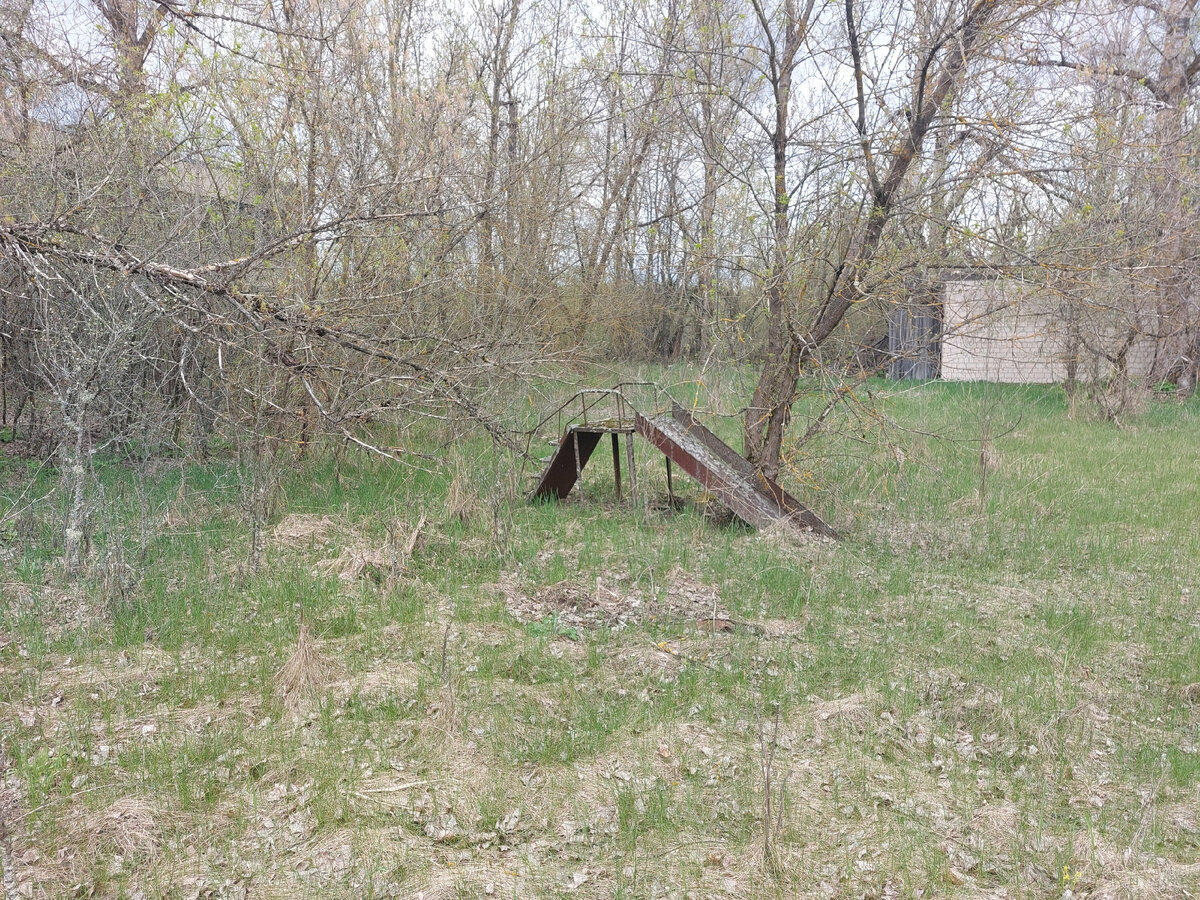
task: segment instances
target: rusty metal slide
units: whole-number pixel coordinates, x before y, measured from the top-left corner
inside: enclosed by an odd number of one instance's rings
[[[763,496],[774,510],[771,521],[787,518],[800,527],[828,537],[837,538],[837,532],[773,480],[766,476],[724,442],[677,403],[672,403],[671,418],[691,436],[698,440],[708,453],[732,470],[737,478],[738,489],[748,488]],[[711,485],[705,484],[706,489],[737,513],[733,506],[718,495]],[[746,520],[749,525],[756,523]]]
[[[837,532],[774,482],[767,478],[685,410],[675,404],[671,413],[649,418],[638,414],[636,420],[637,431],[672,461],[695,479],[718,500],[749,525],[760,528],[783,522],[801,530],[836,538]]]
[[[536,499],[565,499],[578,482],[582,472],[604,434],[612,434],[615,475],[619,499],[621,477],[617,448],[618,434],[625,434],[630,441],[635,431],[692,477],[739,518],[753,527],[765,527],[781,522],[799,530],[837,538],[837,532],[773,480],[766,477],[682,407],[674,403],[670,412],[646,417],[615,391],[608,391],[633,414],[632,422],[621,413],[615,421],[568,425],[532,496]],[[628,446],[631,485],[634,477],[632,447]]]

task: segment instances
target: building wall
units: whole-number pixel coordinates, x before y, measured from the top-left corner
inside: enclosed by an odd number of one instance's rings
[[[1036,288],[1011,279],[946,281],[943,299],[943,322],[941,375],[944,380],[1014,383],[1057,383],[1066,379],[1072,328],[1084,341],[1076,350],[1078,379],[1108,376],[1113,367],[1098,351],[1116,353],[1136,315],[1113,306],[1089,305],[1064,301]],[[1145,377],[1153,361],[1154,341],[1148,334],[1136,338],[1127,355],[1127,373],[1134,378]]]

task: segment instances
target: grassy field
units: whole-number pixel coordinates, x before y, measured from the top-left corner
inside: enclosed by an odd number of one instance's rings
[[[639,447],[644,504],[616,504],[606,455],[588,472],[586,502],[533,506],[518,499],[525,487],[479,438],[428,433],[421,448],[450,461],[432,471],[316,452],[288,466],[269,502],[254,503],[245,468],[218,454],[208,466],[161,464],[145,483],[116,461],[105,465],[93,574],[73,586],[57,570],[53,498],[33,503],[51,484],[26,461],[0,458],[0,512],[24,496],[0,535],[0,712],[5,883],[10,896],[531,898],[880,897],[1192,897],[1200,884],[1200,401],[1157,403],[1117,426],[1068,407],[1059,389],[868,382],[837,430],[790,461],[791,485],[844,533],[838,544],[723,525],[695,509],[667,511],[662,459]],[[733,390],[681,380],[675,390],[732,439]],[[259,540],[249,522],[255,508],[270,513]]]

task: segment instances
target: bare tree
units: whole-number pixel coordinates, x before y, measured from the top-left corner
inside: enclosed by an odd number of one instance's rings
[[[1169,0],[1163,3],[1115,1],[1081,4],[1077,17],[1086,39],[1060,37],[1057,48],[1048,40],[1028,52],[1036,66],[1065,70],[1102,90],[1119,88],[1126,101],[1144,110],[1145,129],[1125,127],[1130,147],[1144,150],[1118,164],[1129,168],[1153,202],[1154,232],[1145,248],[1155,273],[1152,332],[1157,346],[1150,380],[1194,385],[1200,358],[1200,302],[1191,260],[1197,235],[1188,209],[1195,191],[1188,109],[1200,75],[1200,54],[1193,41],[1197,10],[1196,0]]]
[[[824,252],[827,275],[801,282],[805,303],[787,303],[782,295],[770,304],[766,362],[746,420],[746,456],[773,478],[779,471],[783,443],[801,369],[833,335],[849,311],[863,298],[862,278],[883,243],[890,223],[902,207],[908,178],[944,105],[965,78],[970,64],[990,40],[1004,6],[994,2],[919,3],[911,8],[913,36],[905,70],[910,91],[899,116],[892,110],[873,128],[870,110],[877,100],[868,94],[868,85],[889,81],[881,73],[867,71],[872,58],[863,53],[861,35],[862,8],[848,0],[843,11],[848,54],[853,78],[849,98],[842,105],[857,135],[856,176],[863,192],[845,234],[837,236]],[[788,48],[786,28],[782,43],[771,34],[766,41],[768,65],[780,46]],[[780,180],[780,162],[775,162],[777,204],[786,203],[788,186]],[[776,247],[785,246],[786,232],[780,222],[780,205],[776,205]],[[783,127],[776,102],[775,155],[779,157],[779,135]],[[772,271],[786,264],[786,251]]]
[[[745,454],[768,475],[778,476],[788,449],[791,410],[805,374],[820,373],[838,397],[850,348],[885,328],[889,303],[932,289],[943,266],[1024,268],[1058,289],[1080,347],[1119,365],[1132,353],[1126,330],[1104,342],[1085,334],[1087,304],[1118,280],[1060,278],[1079,243],[1108,275],[1151,271],[1135,320],[1160,346],[1155,377],[1186,382],[1196,351],[1191,100],[1200,65],[1193,42],[1195,0],[1146,5],[1118,0],[934,0],[817,2],[809,0],[610,2],[596,6],[499,0],[439,12],[416,0],[371,0],[353,5],[93,0],[56,19],[53,6],[8,0],[0,8],[0,187],[7,215],[0,227],[0,405],[9,421],[43,397],[79,459],[153,408],[177,444],[202,449],[212,429],[308,447],[324,433],[344,445],[405,460],[404,431],[424,415],[479,424],[502,446],[517,447],[496,413],[506,386],[546,358],[716,354],[714,322],[730,319],[734,357],[762,363],[744,418]],[[95,380],[91,352],[111,354],[132,345],[118,381]],[[69,386],[90,380],[103,388],[94,399]],[[803,431],[802,442],[830,421],[824,412]],[[1118,121],[1103,104],[1131,111]],[[101,329],[111,341],[78,337]]]
[[[758,67],[766,79],[770,97],[769,118],[754,117],[770,141],[772,164],[772,198],[771,203],[772,241],[771,264],[765,287],[767,302],[767,333],[763,369],[745,422],[747,456],[772,478],[778,474],[782,442],[789,419],[799,372],[801,343],[793,332],[789,296],[794,286],[788,283],[791,259],[789,206],[792,188],[788,175],[789,156],[794,126],[791,115],[793,82],[816,7],[814,0],[799,4],[793,0],[785,0],[776,11],[768,11],[761,0],[752,0],[759,32]]]

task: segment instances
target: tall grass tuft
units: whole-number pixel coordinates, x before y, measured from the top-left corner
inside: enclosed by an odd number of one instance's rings
[[[294,652],[276,675],[277,689],[286,708],[295,716],[299,716],[317,702],[330,671],[330,666],[318,649],[307,623],[301,623]]]

